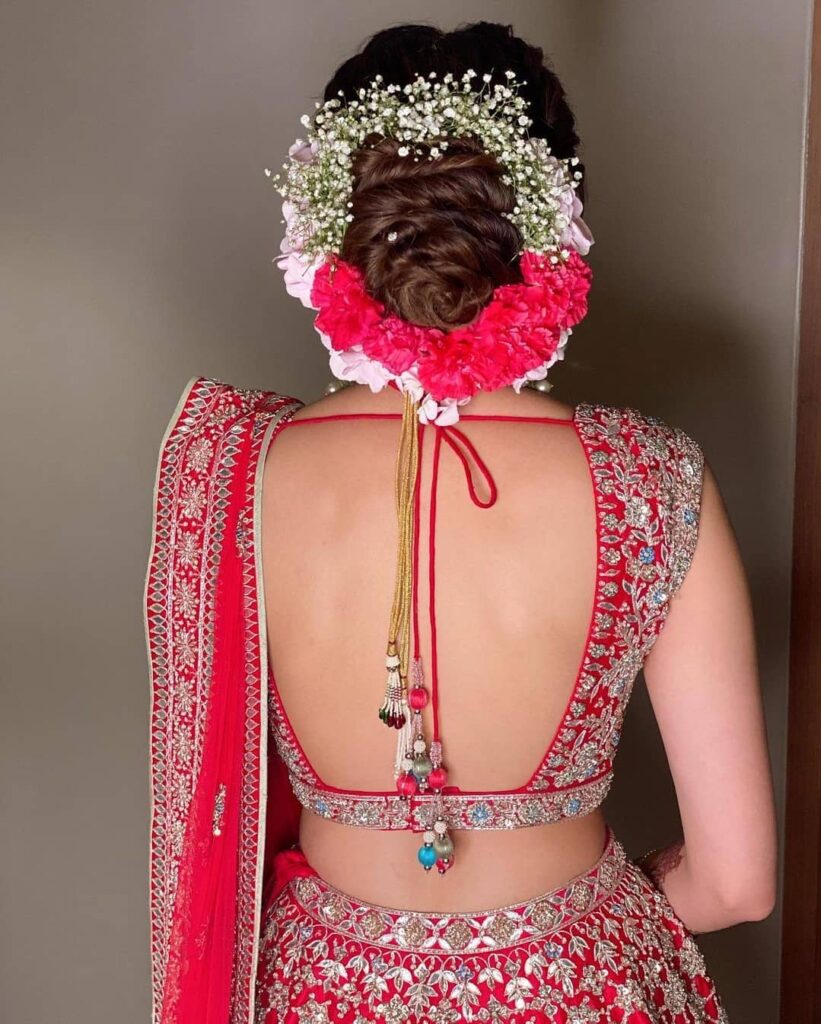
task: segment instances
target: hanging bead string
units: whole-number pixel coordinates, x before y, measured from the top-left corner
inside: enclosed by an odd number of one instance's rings
[[[420,532],[421,506],[421,482],[424,433],[423,426],[420,422],[418,429],[418,462],[417,483],[414,497],[413,514],[413,531],[412,572],[414,588],[412,602],[412,621],[413,651],[414,661],[421,661],[420,654],[420,641],[418,591]]]
[[[429,590],[428,596],[431,652],[430,669],[433,722],[433,741],[441,744],[439,728],[438,703],[438,661],[437,632],[435,612],[435,568],[437,487],[441,452],[442,434],[437,432],[434,448],[432,470],[432,479],[429,516],[429,558],[428,562]]]
[[[396,780],[413,772],[413,740],[423,737],[421,713],[428,699],[423,688],[423,673],[420,653],[418,599],[421,487],[423,441],[424,437],[423,424],[417,423],[417,476],[414,494],[412,518],[413,525],[411,574],[412,578],[412,656],[410,664],[410,688],[408,692],[408,703],[413,715],[408,715],[397,749]],[[413,776],[402,785],[408,791],[405,795],[410,795],[411,782],[415,793],[418,782]]]
[[[472,502],[483,509],[492,506],[498,498],[495,481],[470,440],[455,427],[439,427],[435,432],[431,484],[429,534],[429,609],[431,640],[431,690],[430,699],[424,680],[419,640],[418,596],[422,431],[414,411],[413,431],[404,413],[397,468],[396,502],[400,528],[400,541],[388,657],[389,680],[380,718],[399,729],[394,773],[399,793],[404,799],[432,789],[434,796],[418,859],[427,872],[435,865],[442,876],[452,867],[454,847],[444,809],[443,792],[447,784],[440,733],[438,671],[435,608],[435,535],[439,466],[443,441],[447,443],[462,462]],[[488,485],[489,497],[483,501],[477,493],[468,457],[463,448],[471,455]],[[432,739],[428,745],[421,713],[430,700],[432,707]],[[412,631],[413,655],[408,672],[408,659]]]
[[[411,558],[410,573],[411,579],[412,657],[409,653],[409,672],[410,688],[405,687],[405,721],[397,737],[394,777],[402,794],[401,779],[412,770],[412,755],[414,739],[422,732],[420,710],[412,704],[418,698],[417,687],[421,682],[421,661],[419,654],[418,602],[417,597],[420,521],[420,501],[423,431],[423,424],[416,422],[416,442],[417,448],[415,481],[412,499],[411,524]]]
[[[387,677],[384,698],[379,710],[379,718],[387,725],[400,731],[397,741],[395,772],[399,772],[399,761],[404,752],[404,728],[408,720],[407,687],[410,635],[410,618],[412,590],[413,503],[416,486],[418,460],[417,405],[406,391],[403,409],[400,438],[395,471],[395,499],[398,527],[398,540],[394,592],[390,618],[386,660]]]
[[[421,710],[424,705],[419,703],[419,688],[422,682],[421,660],[419,654],[418,587],[418,574],[420,519],[421,461],[424,434],[422,424],[417,421],[417,456],[416,475],[411,514],[411,562],[410,571],[412,587],[411,591],[413,646],[413,659],[410,666],[411,688],[407,693],[408,713],[398,742],[395,776],[400,796],[407,798],[419,791],[421,779],[414,774],[414,744],[422,741],[420,747],[424,751],[424,743]]]
[[[418,859],[426,871],[435,864],[441,876],[452,867],[454,847],[444,810],[443,791],[447,783],[447,772],[442,762],[442,747],[439,725],[439,707],[435,604],[435,531],[439,467],[442,440],[448,438],[443,428],[435,434],[431,481],[428,542],[429,586],[429,609],[431,656],[431,674],[432,738],[426,757],[427,774],[425,782],[434,791],[435,797],[430,825],[423,835],[423,843],[418,852]],[[427,691],[423,689],[425,703],[427,703]],[[460,456],[461,452],[452,445]],[[463,464],[468,467],[463,457]]]

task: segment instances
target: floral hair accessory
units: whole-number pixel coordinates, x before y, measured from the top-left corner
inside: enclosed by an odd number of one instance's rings
[[[477,392],[511,385],[518,391],[527,381],[544,379],[550,366],[564,355],[564,347],[574,324],[584,315],[590,272],[580,257],[588,253],[593,238],[581,217],[582,205],[576,193],[581,176],[577,158],[557,160],[545,140],[528,136],[531,121],[514,72],[506,71],[504,84],[468,70],[458,81],[453,75],[420,77],[405,85],[386,84],[379,75],[349,103],[341,96],[316,105],[315,117],[302,116],[308,137],[292,144],[282,174],[271,176],[282,197],[286,231],[278,260],[288,293],[319,313],[314,324],[330,354],[331,371],[342,380],[367,384],[375,392],[390,384],[413,397],[421,422],[453,423],[458,419],[458,408]],[[409,324],[390,314],[365,291],[361,275],[339,258],[346,227],[352,219],[353,161],[356,151],[386,137],[400,141],[399,155],[408,159],[437,159],[453,138],[473,137],[503,165],[503,180],[514,192],[515,204],[508,216],[521,234],[520,267],[524,283],[497,287],[491,302],[472,323],[449,332]]]
[[[386,85],[378,75],[368,88],[361,88],[350,103],[334,98],[319,106],[312,121],[306,114],[300,119],[308,130],[306,142],[299,138],[289,152],[290,161],[283,165],[284,174],[275,176],[274,184],[290,205],[290,216],[286,216],[288,243],[309,258],[339,253],[347,224],[351,221],[352,165],[355,152],[367,145],[372,136],[400,141],[399,155],[413,159],[437,157],[448,148],[448,138],[473,137],[506,168],[503,180],[516,193],[516,206],[508,216],[520,231],[526,249],[540,253],[559,252],[572,217],[573,194],[581,178],[577,157],[562,161],[553,157],[545,140],[527,136],[531,123],[513,71],[505,72],[507,84],[490,84],[491,76],[486,74],[479,92],[471,84],[477,73],[468,70],[459,82],[449,73],[439,82],[434,72],[427,78],[419,76],[406,86]]]
[[[527,380],[543,379],[551,365],[561,358],[571,330],[586,314],[590,269],[575,251],[554,265],[548,257],[526,252],[521,259],[523,283],[500,286],[474,322],[447,332],[413,325],[390,313],[366,291],[361,271],[338,258],[325,262],[315,273],[310,301],[319,312],[315,324],[336,360],[334,373],[344,379],[361,379],[366,364],[376,364],[384,371],[363,381],[377,391],[393,378],[420,403],[418,413],[422,422],[454,423],[458,416],[458,406],[468,401],[478,390],[491,391],[510,384],[518,391]]]

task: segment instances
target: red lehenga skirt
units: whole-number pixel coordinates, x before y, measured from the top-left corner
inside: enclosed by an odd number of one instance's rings
[[[461,1021],[504,1022],[508,1024],[689,1024],[728,1021],[696,941],[664,896],[632,860],[609,828],[605,849],[597,864],[564,885],[521,904],[473,913],[418,913],[367,904],[340,891],[321,879],[297,848],[278,854],[276,889],[263,914],[255,1024],[456,1024]]]

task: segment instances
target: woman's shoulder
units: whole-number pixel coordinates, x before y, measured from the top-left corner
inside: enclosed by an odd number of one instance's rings
[[[575,418],[586,444],[599,491],[606,496],[608,515],[604,520],[623,532],[612,534],[621,538],[630,537],[635,547],[633,554],[639,573],[657,565],[654,538],[664,538],[662,561],[665,585],[657,591],[659,601],[664,602],[680,588],[692,560],[699,532],[707,467],[702,447],[687,431],[657,414],[644,412],[634,407],[581,403],[575,409]]]
[[[260,436],[268,424],[287,418],[303,406],[301,401],[288,395],[261,388],[240,387],[218,379],[204,376],[191,377],[180,393],[159,445],[159,464],[177,461],[189,450],[200,453],[195,461],[204,463],[205,453],[210,452],[232,437],[241,435]]]
[[[670,447],[688,451],[695,456],[704,457],[699,442],[691,433],[672,420],[656,413],[647,412],[630,405],[618,406],[595,402],[580,402],[574,407],[573,416],[577,423],[593,435],[611,439],[615,443],[648,448],[656,457],[667,453]]]
[[[582,402],[574,408],[574,418],[589,453],[591,464],[601,477],[610,478],[606,486],[613,491],[638,497],[650,495],[662,500],[666,507],[676,509],[686,526],[696,525],[705,479],[709,472],[702,446],[691,433],[660,415],[643,411],[631,406],[618,406]]]
[[[219,379],[200,375],[190,378],[182,390],[171,420],[171,426],[182,420],[190,427],[199,422],[207,421],[212,424],[229,424],[244,416],[269,413],[274,414],[286,408],[293,409],[301,407],[303,403],[295,397],[268,389],[238,386]]]
[[[202,375],[191,377],[183,390],[183,396],[189,395],[199,399],[207,399],[231,404],[241,411],[249,411],[258,407],[265,407],[274,402],[281,401],[303,405],[302,401],[294,396],[267,388],[239,386],[223,380]]]

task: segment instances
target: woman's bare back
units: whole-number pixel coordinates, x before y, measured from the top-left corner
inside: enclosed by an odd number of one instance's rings
[[[567,706],[585,646],[593,605],[596,568],[596,519],[590,467],[572,422],[572,409],[538,393],[506,390],[474,398],[469,414],[554,417],[565,423],[523,423],[462,419],[458,427],[473,442],[496,482],[499,498],[489,510],[471,503],[462,464],[445,446],[440,461],[436,517],[435,588],[441,731],[451,784],[473,791],[510,789],[524,785],[540,763]],[[384,648],[393,583],[396,537],[393,480],[399,421],[356,419],[306,424],[282,431],[270,448],[263,476],[262,557],[270,658],[279,693],[308,759],[326,783],[353,790],[392,789],[395,734],[380,725],[376,713],[382,696]],[[349,827],[303,812],[300,842],[310,862],[332,884],[363,899],[415,909],[460,910],[510,903],[558,885],[597,861],[606,833],[599,811],[584,817],[512,831],[457,832],[458,868],[443,877],[424,873],[414,859],[419,835]],[[437,427],[425,427],[422,448],[419,617],[422,663],[430,661],[427,560],[432,434]],[[353,387],[300,410],[293,419],[352,413],[401,411],[401,396],[388,389],[378,395]],[[480,493],[485,483],[474,473]]]

